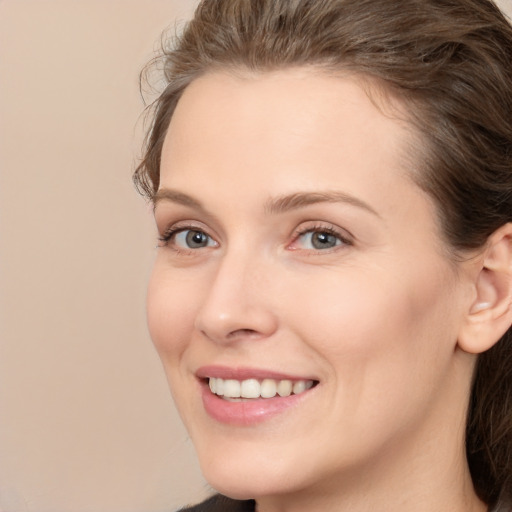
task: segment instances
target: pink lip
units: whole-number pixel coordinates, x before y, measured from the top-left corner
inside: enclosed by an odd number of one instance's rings
[[[284,412],[290,408],[298,405],[317,388],[313,388],[300,394],[283,397],[278,396],[267,399],[262,398],[240,401],[228,401],[212,393],[205,378],[210,377],[241,380],[252,378],[260,379],[269,378],[279,380],[287,379],[292,380],[316,380],[303,377],[292,376],[260,369],[238,368],[231,368],[215,366],[202,367],[195,373],[200,381],[203,405],[208,415],[220,423],[237,426],[249,426],[266,421]]]
[[[200,367],[196,372],[196,376],[201,379],[204,379],[210,377],[226,379],[244,380],[252,378],[261,380],[267,378],[269,379],[282,380],[288,379],[293,381],[302,380],[318,380],[313,377],[292,375],[268,370],[245,367],[238,367],[236,368],[214,365]]]

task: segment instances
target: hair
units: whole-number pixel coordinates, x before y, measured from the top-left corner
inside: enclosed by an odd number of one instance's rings
[[[436,204],[442,233],[452,255],[458,255],[483,247],[491,233],[512,219],[512,27],[496,5],[489,0],[203,0],[197,8],[193,18],[160,56],[166,87],[152,106],[152,122],[146,136],[143,156],[133,176],[138,189],[151,200],[158,188],[162,145],[174,110],[184,90],[196,78],[213,70],[263,72],[292,67],[313,65],[328,71],[348,71],[379,83],[404,105],[421,143],[419,170],[412,178],[431,196]],[[512,328],[499,342],[478,357],[467,415],[466,453],[476,492],[487,504],[494,504],[500,496],[512,497]]]

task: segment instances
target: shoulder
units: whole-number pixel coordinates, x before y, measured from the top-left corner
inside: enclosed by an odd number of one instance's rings
[[[254,500],[242,501],[234,500],[217,494],[197,505],[190,507],[181,509],[177,512],[255,512],[255,504]]]

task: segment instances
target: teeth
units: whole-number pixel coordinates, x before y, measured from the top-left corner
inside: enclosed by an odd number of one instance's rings
[[[241,397],[246,398],[260,398],[260,386],[259,382],[255,379],[248,379],[241,382]]]
[[[216,379],[216,386],[215,393],[222,395],[224,394],[224,380],[219,378],[220,379]]]
[[[277,393],[282,397],[290,396],[292,393],[293,389],[293,385],[292,381],[288,380],[283,380],[278,382],[277,389]]]
[[[238,398],[240,397],[241,387],[240,381],[234,380],[225,380],[224,383],[223,397],[234,398]],[[217,380],[221,380],[223,379],[219,379]]]
[[[265,379],[259,381],[256,379],[249,379],[241,381],[231,379],[213,378],[209,378],[209,385],[211,392],[229,400],[241,398],[249,399],[262,398],[272,398],[278,395],[282,397],[286,397],[292,394],[299,394],[311,388],[314,384],[312,380],[298,380],[300,381]]]
[[[306,387],[305,382],[303,381],[298,381],[293,384],[293,393],[295,394],[299,394],[305,391]]]
[[[271,398],[275,396],[277,392],[277,385],[275,380],[271,379],[264,379],[261,384],[260,394],[262,398]]]

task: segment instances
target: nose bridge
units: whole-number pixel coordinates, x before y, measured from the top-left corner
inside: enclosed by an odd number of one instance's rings
[[[218,263],[215,273],[208,285],[209,289],[205,293],[203,302],[196,317],[196,328],[209,338],[217,342],[229,342],[242,337],[266,337],[272,334],[278,325],[271,303],[270,290],[268,286],[269,281],[266,274],[263,254],[252,251],[247,247],[240,247],[226,251]]]

